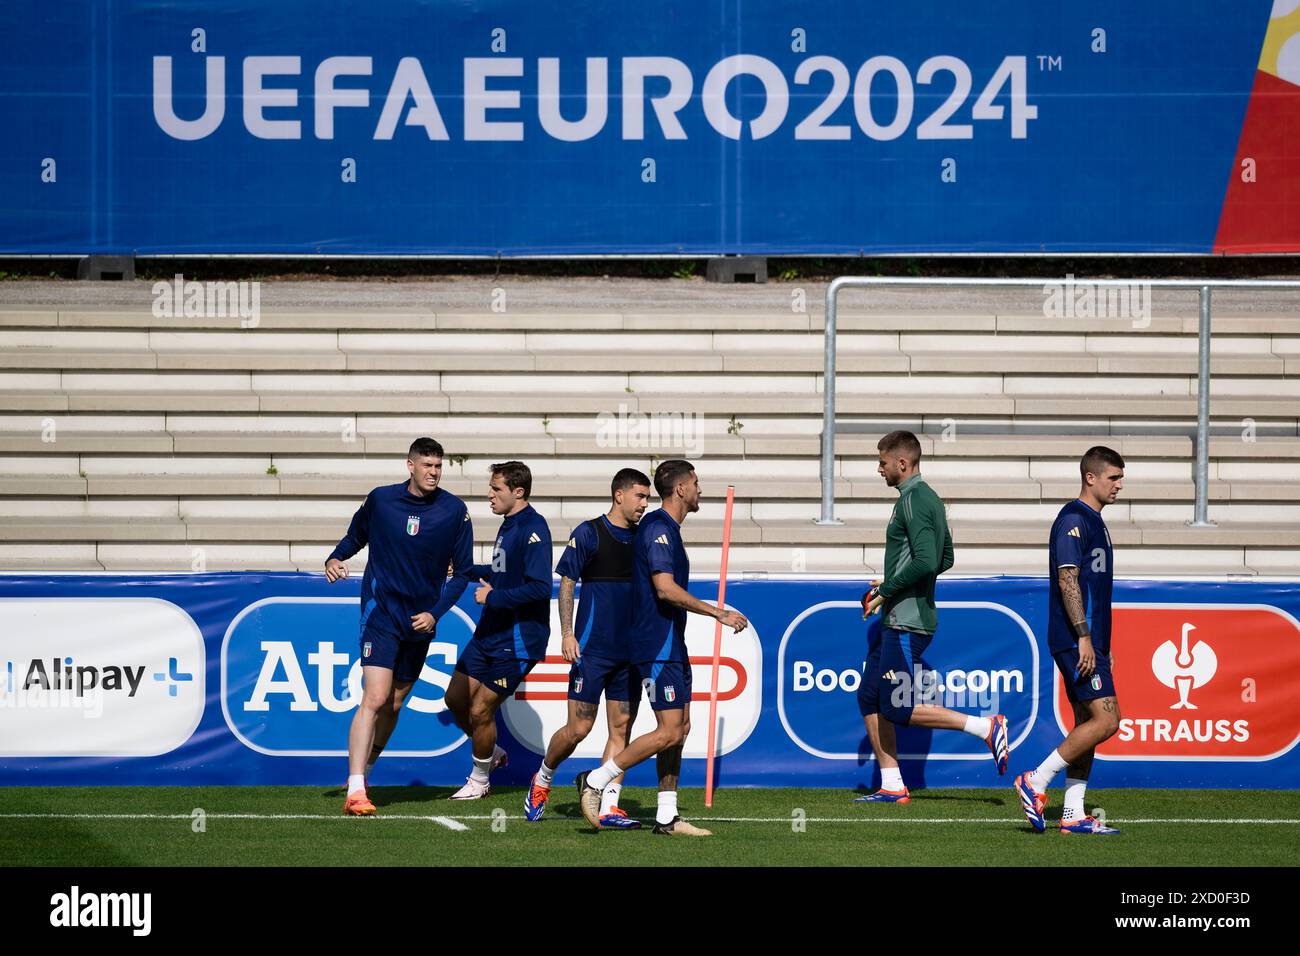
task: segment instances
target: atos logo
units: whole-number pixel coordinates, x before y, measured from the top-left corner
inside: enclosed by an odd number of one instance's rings
[[[1098,748],[1097,759],[1115,760],[1220,761],[1260,761],[1278,758],[1300,741],[1300,624],[1282,609],[1266,605],[1118,604],[1114,606],[1112,631],[1113,673],[1122,717],[1117,734]],[[1055,679],[1055,711],[1061,731],[1067,730],[1063,716],[1071,711],[1059,674]]]
[[[221,665],[223,713],[233,733],[249,748],[264,754],[292,756],[345,756],[347,735],[361,689],[361,662],[358,630],[359,608],[356,598],[272,597],[247,606],[234,618],[223,640]],[[446,709],[444,698],[456,660],[472,634],[473,624],[460,609],[454,608],[440,620],[422,672],[405,703],[404,713],[384,754],[395,756],[435,756],[454,750],[466,739]]]

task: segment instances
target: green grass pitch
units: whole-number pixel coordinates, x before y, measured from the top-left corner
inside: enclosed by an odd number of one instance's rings
[[[445,798],[452,788],[374,787],[370,794],[380,810],[377,818],[349,819],[341,817],[342,790],[331,787],[0,787],[0,858],[7,866],[260,865],[354,866],[364,864],[450,866],[497,865],[1020,865],[1293,866],[1300,858],[1300,811],[1294,791],[1101,790],[1089,795],[1088,808],[1103,807],[1108,822],[1124,831],[1116,837],[1076,837],[1052,830],[1037,835],[1026,825],[1011,788],[915,791],[909,806],[852,804],[853,792],[821,789],[726,789],[716,793],[713,809],[704,809],[702,789],[683,789],[680,799],[683,816],[714,831],[712,839],[654,837],[648,830],[593,832],[580,817],[573,786],[556,786],[544,821],[528,825],[521,816],[522,788],[502,788],[481,801],[452,803]],[[628,788],[621,803],[632,816],[649,820],[656,797],[651,789]],[[1049,825],[1059,814],[1059,788],[1049,809]],[[202,810],[203,832],[196,832],[195,810]]]

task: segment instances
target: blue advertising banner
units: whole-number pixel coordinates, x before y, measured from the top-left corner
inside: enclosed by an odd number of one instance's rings
[[[805,6],[761,0],[716,4],[590,0],[376,0],[363,9],[343,0],[197,0],[11,0],[0,40],[0,253],[270,254],[459,256],[1283,251],[1300,249],[1300,219],[1275,214],[1300,169],[1300,148],[1270,135],[1300,118],[1300,19],[1290,0],[1099,2],[827,2]]]
[[[345,775],[346,735],[360,687],[358,578],[328,586],[321,575],[236,573],[157,576],[0,576],[0,782],[7,784],[339,784]],[[1099,786],[1300,788],[1300,585],[1262,582],[1186,582],[1117,580],[1113,645],[1121,729],[1099,750],[1092,780]],[[752,623],[742,634],[724,636],[719,682],[719,781],[721,786],[873,786],[877,777],[857,703],[870,626],[860,618],[861,583],[839,580],[731,581],[726,596]],[[1009,719],[1012,771],[1035,766],[1073,724],[1045,639],[1047,587],[1043,578],[941,579],[938,633],[922,661],[937,703],[972,714],[1004,713]],[[458,784],[470,768],[469,748],[442,701],[456,658],[470,637],[478,609],[469,593],[443,620],[375,778],[384,784]],[[547,656],[502,708],[497,725],[512,762],[493,778],[500,784],[526,784],[566,712],[567,668],[560,657],[558,625]],[[961,733],[906,728],[897,737],[909,786],[988,786],[1002,783],[982,742]],[[686,743],[685,785],[702,784],[714,622],[693,614],[686,638],[694,667],[695,731]],[[602,720],[571,761],[574,772],[597,761],[605,740]],[[716,581],[691,588],[702,599],[716,599]],[[634,770],[633,784],[649,784],[652,767]],[[648,707],[641,707],[636,730],[653,726]]]

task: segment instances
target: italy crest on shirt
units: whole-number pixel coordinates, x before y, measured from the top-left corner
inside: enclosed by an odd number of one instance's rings
[[[420,519],[418,516],[408,516],[406,527],[406,534],[413,536],[417,535],[419,531]]]

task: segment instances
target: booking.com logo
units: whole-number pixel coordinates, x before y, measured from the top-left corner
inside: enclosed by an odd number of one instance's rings
[[[1000,713],[1003,694],[1023,693],[1026,679],[1021,670],[952,669],[944,672],[929,668],[922,663],[915,668],[914,674],[887,672],[883,677],[891,686],[891,700],[898,707],[940,706],[952,709],[972,710],[984,715]],[[820,692],[825,693],[838,691],[853,694],[858,692],[867,662],[857,668],[837,671],[833,668],[817,668],[813,661],[795,660],[792,668],[793,678],[789,687],[792,693]]]
[[[1019,735],[1011,742],[1016,747],[1028,733],[1037,714],[1039,650],[1031,628],[1015,611],[1003,605],[984,601],[939,601],[943,630],[924,658],[917,660],[910,676],[905,670],[883,673],[879,691],[897,706],[939,705],[978,716],[1004,712]],[[805,752],[824,759],[859,760],[863,755],[863,725],[857,699],[871,646],[879,640],[880,619],[863,622],[860,600],[838,600],[819,603],[798,614],[789,626],[778,649],[777,701],[780,720],[791,740]],[[988,760],[987,749],[958,735],[936,735],[921,753],[902,752],[900,756],[939,760]],[[962,640],[957,635],[979,635],[979,641]],[[907,746],[900,737],[900,750]]]
[[[264,754],[291,756],[331,756],[345,754],[348,730],[361,690],[361,665],[358,635],[359,608],[356,598],[305,598],[273,597],[250,604],[235,617],[226,633],[221,654],[223,713],[233,733],[249,748]],[[459,653],[472,634],[473,625],[463,612],[454,607],[439,623],[422,672],[405,703],[404,714],[385,753],[396,756],[437,756],[459,747],[465,738],[445,706],[444,695]]]

